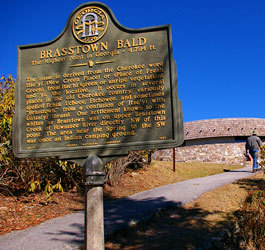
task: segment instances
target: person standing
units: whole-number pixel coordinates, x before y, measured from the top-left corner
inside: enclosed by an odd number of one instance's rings
[[[258,158],[259,150],[262,144],[262,143],[261,139],[257,136],[257,133],[255,129],[252,134],[252,136],[248,137],[245,145],[246,151],[246,155],[250,154],[253,160],[253,172],[256,172],[258,169],[258,161],[257,163]]]

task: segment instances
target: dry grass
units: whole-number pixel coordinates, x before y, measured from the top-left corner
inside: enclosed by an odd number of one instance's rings
[[[153,249],[185,249],[189,250],[196,249],[196,244],[201,242],[205,236],[206,237],[213,232],[229,224],[232,220],[234,212],[240,208],[249,188],[248,182],[238,184],[230,184],[204,194],[197,200],[188,204],[183,207],[170,209],[153,218],[147,223],[140,224],[135,227],[118,234],[106,242],[105,250]],[[205,163],[176,163],[176,172],[173,172],[172,162],[163,162],[153,161],[151,165],[135,172],[131,171],[124,174],[119,185],[113,187],[109,186],[105,186],[104,193],[106,199],[115,199],[126,196],[146,190],[176,182],[182,181],[187,179],[201,177],[214,174],[222,173],[226,170],[231,170],[242,167]],[[47,204],[41,195],[33,195],[30,197],[20,197],[7,198],[1,197],[0,202],[0,234],[28,227],[57,216],[66,214],[83,208],[82,201],[83,197],[78,197],[77,194],[66,193],[64,194],[55,194]],[[254,178],[259,178],[260,174],[256,174]]]
[[[223,186],[210,192],[204,193],[201,197],[194,201],[189,203],[182,207],[169,209],[159,214],[146,223],[140,223],[136,227],[125,230],[115,235],[106,242],[105,250],[146,250],[150,249],[177,250],[194,250],[203,245],[208,239],[217,234],[224,229],[233,227],[238,218],[234,215],[244,206],[248,191],[260,183],[265,181],[265,176],[262,172],[256,174],[252,177],[241,181]],[[252,242],[249,242],[246,249],[258,249],[256,248],[249,248]],[[240,249],[233,246],[230,248],[218,248],[221,249]],[[234,236],[230,236],[232,242]],[[215,247],[206,249],[217,249]]]
[[[198,199],[192,202],[191,202],[184,206],[185,209],[200,208],[200,210],[207,211],[207,215],[203,219],[208,222],[212,227],[221,222],[226,222],[228,218],[232,218],[235,211],[239,209],[243,204],[248,192],[246,189],[242,189],[237,183],[232,183],[221,187],[214,190],[210,192],[205,193]]]
[[[46,220],[71,213],[72,212],[80,210],[84,208],[84,200],[83,195],[76,192],[68,192],[64,193],[54,193],[50,200],[42,193],[36,193],[28,196],[12,197],[7,197],[1,196],[0,201],[0,235],[15,230],[20,230],[40,223]],[[120,183],[114,187],[105,185],[104,190],[104,196],[105,200],[114,199],[127,196],[149,189],[188,179],[193,178],[220,173],[225,169],[234,169],[241,166],[232,166],[213,164],[191,163],[176,163],[176,172],[172,172],[172,162],[163,162],[153,161],[151,165],[139,170],[136,173],[131,171],[124,174]]]
[[[105,194],[113,199],[118,198],[129,196],[133,194],[165,185],[182,181],[189,179],[202,177],[216,174],[223,173],[224,171],[237,169],[243,167],[238,165],[227,165],[208,163],[193,162],[191,163],[176,163],[175,172],[173,172],[173,166],[172,162],[152,161],[151,165],[139,170],[135,171],[130,171],[124,174],[121,179],[120,183],[116,186],[112,186],[106,185],[104,189],[105,189]]]

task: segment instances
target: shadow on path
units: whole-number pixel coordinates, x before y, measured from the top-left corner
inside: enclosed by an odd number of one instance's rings
[[[207,217],[221,214],[219,211],[206,211],[199,207],[193,207],[186,210],[182,205],[198,198],[201,194],[241,178],[245,178],[254,175],[248,171],[242,168],[242,172],[234,171],[217,175],[194,179],[172,184],[144,192],[125,198],[118,200],[105,202],[104,207],[104,219],[106,246],[107,250],[128,249],[186,249],[194,249],[198,246],[205,243],[205,240],[224,228],[233,227],[232,222],[232,216],[222,215],[224,220],[220,223],[214,224],[210,222]],[[52,250],[57,249],[76,249],[84,243],[84,212],[79,212],[61,218],[57,218],[42,224],[34,228],[13,233],[2,237],[0,247],[1,250],[34,249]],[[265,185],[264,180],[246,179],[241,179],[239,182],[241,187],[247,190],[251,189],[257,185]],[[10,249],[5,246],[11,246],[10,241],[13,245]],[[216,246],[212,249],[218,249]]]
[[[217,211],[211,212],[196,207],[191,209],[186,209],[182,207],[174,206],[169,206],[168,208],[159,212],[153,214],[148,220],[140,222],[138,225],[129,227],[130,228],[119,230],[106,239],[106,250],[130,249],[145,250],[149,249],[156,250],[164,249],[165,250],[169,249],[173,250],[190,250],[205,246],[205,244],[208,244],[209,249],[224,249],[224,242],[221,248],[218,248],[217,243],[214,244],[207,241],[225,228],[232,228],[233,224],[230,216],[225,217],[223,221],[214,225],[207,219],[207,216],[221,214]],[[218,244],[221,246],[219,241]]]

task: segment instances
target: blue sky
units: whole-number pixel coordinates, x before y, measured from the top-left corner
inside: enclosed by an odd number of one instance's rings
[[[191,121],[205,119],[243,117],[265,118],[265,4],[265,0],[166,0],[162,1],[154,0],[129,1],[119,0],[104,0],[99,1],[109,6],[120,24],[129,28],[142,28],[160,25],[171,24],[172,32],[174,58],[177,64],[178,87],[179,97],[183,105],[183,113],[184,121]],[[22,45],[45,42],[53,39],[59,35],[64,28],[68,18],[74,9],[87,1],[75,0],[47,0],[43,1],[21,0],[6,1],[1,0],[1,16],[0,29],[2,33],[0,44],[0,75],[7,75],[11,74],[16,78],[17,56],[17,46]]]

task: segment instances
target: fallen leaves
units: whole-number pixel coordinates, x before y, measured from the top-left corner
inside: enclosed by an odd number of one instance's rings
[[[76,192],[74,193],[68,192],[70,193],[54,193],[48,200],[47,196],[40,193],[28,196],[29,197],[1,197],[0,202],[0,234],[4,234],[16,230],[20,230],[24,229],[28,227],[37,225],[47,220],[65,215],[73,212],[82,210],[84,207],[83,196]]]

